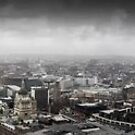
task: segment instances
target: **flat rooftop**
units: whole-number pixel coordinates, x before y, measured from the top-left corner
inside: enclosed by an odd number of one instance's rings
[[[79,123],[77,124],[67,123],[69,124],[56,124],[49,127],[45,129],[35,132],[28,133],[25,135],[69,135],[67,134],[72,135],[74,132],[77,135],[86,135],[86,131],[87,133],[87,135],[116,135],[116,133],[118,134],[122,133],[118,130],[118,131],[110,128],[109,126],[103,125],[102,126],[104,127],[89,128],[89,126],[92,126],[92,124],[88,123],[90,124],[86,124],[88,125],[88,128],[83,130],[83,128],[79,129],[79,126],[82,126],[81,122],[79,125]],[[85,123],[84,125],[86,125]]]
[[[82,106],[92,107],[97,105],[99,103],[82,103],[77,105]]]

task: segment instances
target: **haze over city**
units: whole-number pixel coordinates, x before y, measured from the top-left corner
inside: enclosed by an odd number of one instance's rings
[[[134,55],[135,45],[134,47],[135,41],[134,37],[135,35],[135,27],[134,23],[135,19],[134,17],[135,13],[133,5],[134,5],[134,2],[129,2],[125,0],[102,0],[102,2],[93,1],[85,0],[55,0],[57,1],[49,0],[28,0],[0,0],[0,54],[20,54],[50,54],[57,55],[55,54],[64,55],[116,55]]]
[[[135,2],[130,0],[0,0],[0,135],[135,135],[135,44],[135,10],[134,8]]]

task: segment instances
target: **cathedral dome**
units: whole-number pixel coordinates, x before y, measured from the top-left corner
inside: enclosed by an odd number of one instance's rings
[[[28,94],[27,90],[23,89],[22,89],[17,93],[20,95],[27,95]]]

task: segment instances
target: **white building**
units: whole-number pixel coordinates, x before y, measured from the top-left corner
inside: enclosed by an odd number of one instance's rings
[[[31,117],[36,117],[36,113],[37,107],[36,100],[32,99],[29,95],[26,89],[25,90],[24,82],[22,84],[22,88],[18,93],[17,91],[16,96],[14,102],[14,114],[18,116],[19,118],[24,119],[29,119]]]
[[[74,83],[75,85],[84,86],[84,87],[87,86],[91,85],[90,86],[92,85],[96,85],[98,83],[98,79],[97,76],[92,77],[91,78],[89,77],[78,77],[74,79]]]

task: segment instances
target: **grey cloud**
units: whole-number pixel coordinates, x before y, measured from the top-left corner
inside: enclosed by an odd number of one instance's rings
[[[90,4],[87,0],[85,4],[82,0],[72,2],[71,0],[67,2],[65,0],[58,3],[54,2],[51,4],[48,0],[46,3],[42,1],[41,2],[24,0],[7,0],[0,8],[0,46],[1,48],[0,53],[41,53],[48,54],[85,55],[134,55],[135,46],[134,48],[135,41],[134,36],[135,36],[134,13],[132,6],[128,6],[117,3],[111,4],[103,2],[101,5],[94,2]]]

